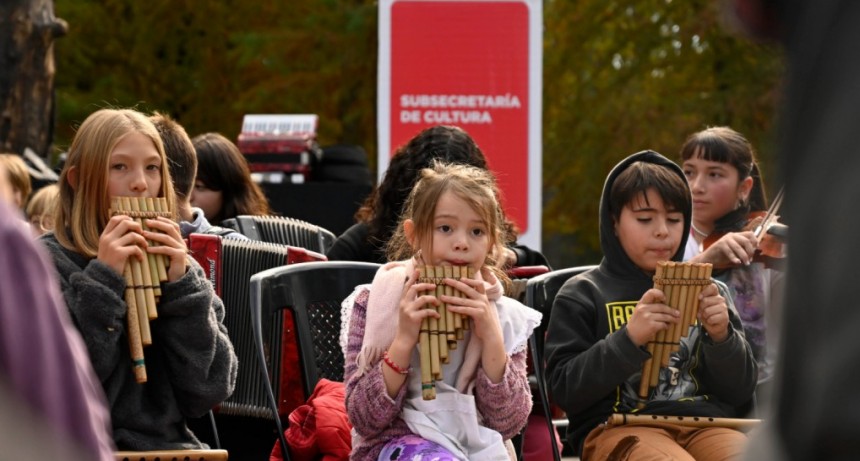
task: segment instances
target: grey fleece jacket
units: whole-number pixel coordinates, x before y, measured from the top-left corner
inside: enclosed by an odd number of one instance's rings
[[[158,307],[158,318],[151,321],[152,344],[144,349],[147,382],[139,385],[134,379],[126,330],[126,305],[123,294],[126,283],[121,275],[101,262],[63,248],[51,233],[40,238],[48,249],[58,272],[62,292],[73,320],[85,341],[93,367],[104,389],[110,407],[114,439],[119,450],[185,449],[206,448],[187,427],[185,418],[201,416],[231,395],[235,385],[238,361],[222,321],[225,308],[196,262],[189,258],[187,274],[175,282],[162,284],[162,294]]]

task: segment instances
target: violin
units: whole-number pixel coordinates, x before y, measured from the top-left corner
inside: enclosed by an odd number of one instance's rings
[[[783,188],[779,192],[767,211],[757,211],[749,213],[747,223],[741,231],[753,231],[757,242],[757,247],[752,260],[754,262],[761,262],[768,268],[773,268],[779,270],[784,270],[787,257],[788,226],[778,222],[778,212],[783,200]],[[727,233],[713,233],[705,238],[703,242],[703,248],[707,248],[726,234]]]

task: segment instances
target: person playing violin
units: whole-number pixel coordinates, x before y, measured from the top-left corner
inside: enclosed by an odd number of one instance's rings
[[[768,209],[764,186],[752,146],[744,136],[729,127],[711,127],[690,135],[682,146],[680,154],[683,170],[691,189],[693,204],[693,219],[684,260],[714,264],[714,277],[728,286],[743,324],[744,333],[759,364],[759,385],[769,381],[772,375],[776,349],[775,342],[778,329],[767,325],[775,319],[771,307],[776,305],[775,296],[781,292],[782,272],[771,268],[761,260],[760,240],[756,231]]]

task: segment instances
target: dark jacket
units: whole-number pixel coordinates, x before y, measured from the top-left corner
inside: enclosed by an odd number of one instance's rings
[[[40,239],[47,246],[58,272],[63,295],[74,322],[84,339],[94,369],[104,389],[111,412],[114,440],[119,450],[150,450],[206,448],[186,426],[186,418],[201,416],[231,395],[235,384],[238,361],[223,323],[224,307],[196,262],[189,258],[187,274],[175,282],[161,284],[162,293],[158,306],[158,318],[151,321],[152,344],[144,349],[147,382],[139,385],[134,378],[126,329],[127,307],[123,293],[127,284],[121,275],[101,262],[63,248],[51,233]]]
[[[369,225],[363,221],[351,226],[338,237],[326,255],[329,260],[363,261],[384,264],[388,262],[385,246],[387,242],[372,242],[368,240],[369,232]],[[515,252],[517,256],[516,266],[535,266],[542,265],[551,267],[543,254],[524,245],[513,244],[508,247]]]
[[[642,295],[653,286],[652,276],[638,268],[626,254],[615,234],[608,201],[610,189],[618,175],[633,162],[642,161],[664,165],[683,178],[682,170],[671,161],[653,151],[644,151],[624,159],[611,171],[605,183],[600,206],[601,245],[604,255],[599,267],[568,280],[558,293],[551,312],[545,348],[549,389],[552,400],[566,412],[570,422],[568,440],[578,453],[587,434],[611,414],[635,411],[642,367],[650,355],[643,347],[636,347],[626,333],[626,323]],[[729,337],[723,342],[716,345],[697,324],[683,340],[680,353],[674,353],[670,366],[679,370],[672,383],[669,368],[662,369],[659,383],[643,412],[675,415],[737,417],[735,409],[750,400],[756,384],[757,368],[749,346],[744,339],[739,318],[734,314],[731,300],[723,289],[722,293],[730,307]],[[682,241],[673,259],[680,262],[689,231],[691,211],[684,209],[685,223]]]

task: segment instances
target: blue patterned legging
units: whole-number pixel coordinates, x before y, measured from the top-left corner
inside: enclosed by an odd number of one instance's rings
[[[390,441],[383,448],[378,458],[379,461],[458,461],[457,457],[443,447],[433,442],[414,435],[406,435]]]

